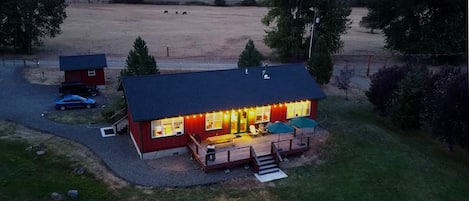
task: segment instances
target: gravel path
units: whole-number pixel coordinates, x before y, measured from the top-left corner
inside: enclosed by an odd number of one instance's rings
[[[252,170],[246,170],[242,168],[231,169],[230,173],[225,173],[223,170],[206,173],[197,168],[193,168],[196,162],[189,159],[188,155],[176,156],[173,161],[170,157],[160,161],[147,161],[139,160],[137,153],[128,135],[106,138],[102,138],[100,133],[99,128],[90,128],[85,125],[66,125],[53,122],[41,116],[42,112],[54,110],[54,106],[53,102],[57,95],[57,86],[48,86],[31,84],[24,79],[22,75],[22,65],[17,63],[16,66],[11,62],[6,61],[0,70],[0,98],[3,102],[0,105],[0,119],[12,121],[34,129],[49,133],[72,140],[85,145],[89,148],[99,157],[103,160],[104,164],[118,176],[133,184],[148,186],[154,186],[161,187],[163,186],[180,187],[215,183],[253,174]],[[174,163],[175,168],[155,168],[154,164],[160,162],[165,163],[165,167],[172,167],[167,163]],[[176,168],[183,166],[192,167],[187,169]]]

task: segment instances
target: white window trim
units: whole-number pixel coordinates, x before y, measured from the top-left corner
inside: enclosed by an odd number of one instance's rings
[[[96,76],[96,70],[94,69],[90,69],[92,70],[88,70],[88,75],[89,77],[93,77]]]
[[[212,112],[214,113],[207,113],[205,116],[205,130],[207,131],[218,130],[223,129],[223,113],[221,112]],[[212,128],[214,127],[207,129],[207,121],[210,120],[214,123],[211,124],[215,125],[214,121],[215,119],[215,114],[220,114],[220,119],[221,123],[219,129],[218,127],[216,128]],[[212,118],[211,119],[207,119],[207,116],[209,116],[209,114],[211,114]]]
[[[179,136],[184,134],[184,118],[182,117],[175,117],[173,118],[162,119],[151,121],[151,135],[152,139],[162,138],[166,137]],[[161,129],[163,129],[162,134],[162,136],[155,136],[154,134],[156,125],[157,127],[158,125],[155,123],[160,122],[159,126],[164,127],[163,126],[162,123],[164,120],[168,120],[169,119],[171,120],[171,125],[173,132],[174,133],[168,134],[164,133],[164,128]],[[175,127],[175,123],[177,120],[181,120],[182,129],[179,131],[177,131],[173,128]],[[179,132],[181,133],[178,133]]]
[[[255,121],[256,125],[258,123],[263,123],[270,122],[271,116],[271,106],[262,106],[260,107],[256,107],[255,110],[256,111],[255,114]],[[262,114],[260,115],[264,116],[266,112],[267,111],[268,111],[268,118],[267,120],[263,120],[263,117],[261,121],[257,121],[257,117],[258,115],[257,110],[260,108],[262,108]],[[267,110],[266,109],[267,107]]]

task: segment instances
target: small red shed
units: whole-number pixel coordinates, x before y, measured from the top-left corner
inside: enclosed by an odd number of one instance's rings
[[[151,159],[186,152],[189,135],[197,134],[202,139],[221,134],[227,134],[248,133],[250,125],[265,124],[269,122],[284,121],[297,117],[316,118],[318,100],[327,97],[322,90],[302,64],[275,66],[188,73],[122,77],[122,84],[128,108],[128,115],[130,134],[141,159]]]
[[[65,72],[65,82],[81,82],[87,85],[105,86],[104,67],[107,67],[107,63],[105,54],[94,54],[92,55],[86,55],[64,56],[59,56],[60,70]]]

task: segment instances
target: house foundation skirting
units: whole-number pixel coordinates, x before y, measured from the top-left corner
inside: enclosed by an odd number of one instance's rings
[[[177,147],[179,148],[175,148],[169,149],[156,151],[144,153],[142,154],[141,159],[146,160],[156,159],[169,156],[179,155],[183,154],[188,153],[188,151],[187,147]]]

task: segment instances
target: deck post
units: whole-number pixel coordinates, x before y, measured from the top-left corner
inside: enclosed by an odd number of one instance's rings
[[[310,136],[308,136],[307,141],[307,147],[310,147]]]
[[[227,153],[228,154],[227,157],[228,162],[230,162],[230,150],[228,150]]]
[[[196,149],[196,154],[199,154],[199,147],[197,143],[195,143]]]
[[[292,145],[293,139],[291,139],[289,143],[289,149],[291,152],[292,148]]]

